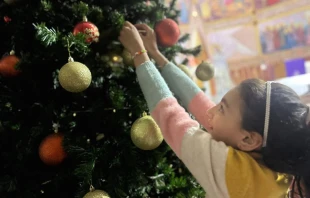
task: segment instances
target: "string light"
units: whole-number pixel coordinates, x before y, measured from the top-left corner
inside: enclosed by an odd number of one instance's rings
[[[113,56],[112,58],[113,62],[119,63],[123,61],[122,57],[118,56]]]
[[[116,56],[114,56],[113,59],[113,61],[117,62],[118,61],[118,57]]]
[[[198,16],[198,12],[197,11],[193,11],[192,14],[193,17],[197,17]]]

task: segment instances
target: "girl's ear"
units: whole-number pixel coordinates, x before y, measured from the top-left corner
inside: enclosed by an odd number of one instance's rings
[[[240,150],[248,152],[251,151],[259,149],[262,147],[263,139],[261,135],[259,133],[255,132],[245,132],[245,136],[237,145]]]

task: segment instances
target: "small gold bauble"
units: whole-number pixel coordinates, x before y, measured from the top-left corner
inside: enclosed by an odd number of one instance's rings
[[[151,116],[149,116],[145,113],[144,112],[143,116],[134,122],[131,129],[131,138],[134,144],[139,148],[143,150],[152,150],[156,148],[162,143],[163,139],[163,137],[161,131],[159,127]]]
[[[202,81],[207,81],[213,78],[214,74],[214,68],[210,63],[206,62],[203,61],[197,68],[195,73],[198,79]]]
[[[9,5],[12,5],[18,2],[18,0],[5,0],[3,1]]]
[[[61,86],[66,90],[70,92],[76,93],[81,92],[87,89],[91,83],[92,77],[91,73],[87,66],[79,62],[76,62],[70,61],[62,67],[59,72],[58,78]]]
[[[187,66],[186,66],[182,64],[178,65],[178,66],[186,75],[192,79],[192,76]]]
[[[123,63],[126,65],[130,66],[134,66],[134,61],[133,63],[132,57],[129,51],[125,49],[124,49],[121,56],[122,56],[123,60]]]
[[[94,190],[90,192],[89,191],[86,195],[85,194],[83,198],[110,198],[110,197],[105,191],[101,190]]]

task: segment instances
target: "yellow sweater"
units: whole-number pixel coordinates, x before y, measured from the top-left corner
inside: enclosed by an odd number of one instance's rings
[[[243,197],[248,198],[284,198],[290,183],[290,179],[282,175],[276,173],[272,171],[266,167],[258,163],[253,157],[248,154],[244,152],[229,148],[227,157],[226,172],[226,182],[229,194],[231,198],[239,198]]]
[[[243,152],[227,146],[222,142],[218,142],[212,139],[210,135],[201,130],[196,128],[192,128],[184,135],[182,145],[181,156],[179,156],[206,192],[206,198],[285,198],[290,184],[290,178],[276,173],[255,160],[249,153]]]

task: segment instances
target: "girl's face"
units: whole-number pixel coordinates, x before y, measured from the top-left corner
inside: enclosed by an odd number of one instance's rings
[[[249,148],[249,147],[246,148],[242,147],[254,143],[258,144],[257,143],[257,138],[262,140],[262,136],[257,133],[252,133],[244,130],[241,125],[242,121],[241,109],[242,105],[242,100],[239,93],[238,86],[228,92],[223,98],[220,103],[215,106],[208,111],[208,115],[210,119],[208,120],[210,128],[208,132],[210,133],[215,140],[224,142],[229,146],[243,150],[248,151],[258,149],[253,147]]]

